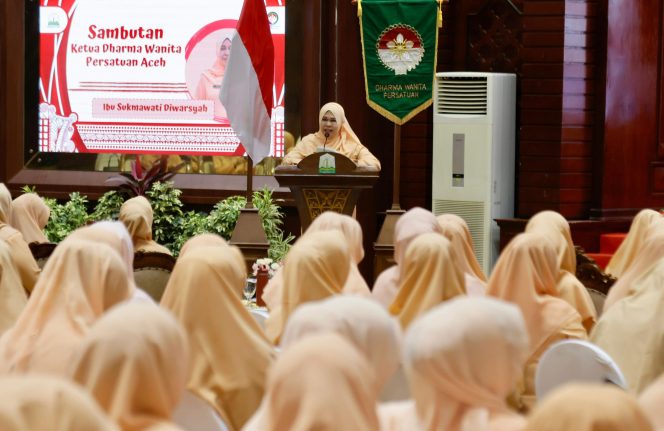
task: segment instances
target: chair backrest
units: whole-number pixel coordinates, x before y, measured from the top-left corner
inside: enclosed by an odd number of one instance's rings
[[[171,273],[176,261],[174,257],[168,254],[155,252],[137,252],[134,257],[134,278],[137,286],[141,288],[152,297],[155,301],[159,302],[162,296]]]
[[[264,330],[265,328],[265,322],[270,314],[265,310],[261,309],[249,309],[250,312],[254,318],[259,324]]]
[[[586,288],[593,302],[598,318],[602,315],[604,305],[607,295],[601,292],[594,289]]]
[[[550,392],[565,383],[574,382],[609,383],[627,390],[627,384],[623,375],[618,366],[608,354],[597,346],[587,341],[579,340],[563,340],[552,345],[542,356],[537,366],[535,378],[535,390],[539,402]]]
[[[185,391],[180,402],[173,413],[173,421],[185,430],[200,431],[228,431],[228,427],[211,405],[189,391]]]
[[[29,244],[30,250],[36,262],[40,269],[43,269],[48,259],[54,250],[57,244],[53,243],[42,243],[34,242]]]

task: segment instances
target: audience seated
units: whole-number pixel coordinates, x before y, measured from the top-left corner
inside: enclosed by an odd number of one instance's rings
[[[503,251],[498,260],[488,283],[487,294],[517,305],[523,314],[529,334],[530,346],[522,380],[518,386],[513,402],[518,409],[526,411],[535,404],[535,371],[540,357],[551,344],[562,339],[587,339],[587,334],[581,323],[581,318],[578,312],[566,302],[559,298],[556,288],[559,268],[554,247],[546,237],[536,233],[523,233],[516,236]]]
[[[438,233],[425,233],[414,239],[408,247],[401,265],[399,289],[397,295],[389,308],[390,313],[396,316],[404,330],[417,317],[442,302],[459,295],[465,295],[465,279],[450,241]]]
[[[395,226],[394,237],[394,258],[395,264],[381,273],[377,278],[374,284],[372,292],[372,296],[387,308],[394,300],[397,295],[401,279],[400,274],[401,267],[399,266],[404,263],[406,250],[411,241],[421,234],[434,232],[442,234],[442,229],[435,216],[430,211],[417,207],[409,210],[398,219]]]
[[[458,265],[464,274],[466,291],[468,295],[485,295],[487,277],[483,272],[474,253],[471,233],[465,220],[458,216],[453,214],[443,214],[436,217],[444,235],[452,244],[454,253],[457,257]]]
[[[268,431],[299,430],[333,431],[342,430],[376,431],[380,429],[376,411],[376,400],[377,394],[373,371],[365,358],[347,341],[337,334],[327,333],[307,337],[290,347],[282,353],[269,373],[265,398],[265,413],[263,422],[257,429]]]
[[[642,391],[664,372],[664,321],[661,317],[664,313],[664,259],[660,259],[654,266],[633,284],[633,294],[617,302],[603,314],[591,335],[591,340],[604,350],[617,362],[625,377],[631,392],[637,394]]]
[[[545,399],[533,412],[524,431],[650,431],[654,431],[646,416],[632,396],[620,389],[609,385],[571,384],[561,388]]]
[[[127,273],[121,260],[109,246],[68,238],[57,247],[43,271],[26,306],[13,327],[0,337],[0,372],[9,373],[43,372],[65,375],[74,350],[78,347],[92,325],[111,306],[129,299],[131,292]]]
[[[152,235],[153,211],[149,201],[144,196],[137,196],[124,202],[120,210],[119,219],[126,227],[130,235],[133,242],[135,252],[157,252],[171,254],[170,250],[154,241]]]
[[[605,272],[612,275],[617,278],[620,278],[626,270],[632,263],[641,250],[642,245],[646,238],[645,234],[652,223],[662,218],[660,213],[651,209],[642,209],[633,219],[629,231],[627,235],[619,247],[611,258],[605,269]]]
[[[283,329],[292,312],[297,306],[306,302],[318,300],[341,293],[350,272],[350,254],[342,235],[331,231],[321,231],[312,233],[301,237],[290,250],[283,271],[283,291],[280,303],[271,313],[266,323],[268,338],[277,344],[282,334]]]
[[[181,248],[179,253],[179,257],[183,256],[191,250],[201,247],[216,246],[220,247],[224,247],[229,246],[225,239],[220,236],[216,234],[210,233],[204,233],[195,236],[186,241]]]
[[[587,332],[590,332],[597,320],[597,313],[590,295],[585,287],[575,276],[577,264],[576,259],[576,251],[572,239],[570,227],[566,219],[559,213],[552,211],[542,211],[533,216],[526,225],[525,232],[538,232],[549,238],[557,252],[557,261],[559,269],[557,280],[557,289],[559,297],[567,302],[578,311],[581,316],[583,325]]]
[[[176,431],[182,429],[171,422],[171,416],[186,386],[189,371],[187,338],[185,332],[172,315],[163,309],[146,304],[132,303],[117,305],[97,321],[77,348],[70,363],[69,374],[73,380],[89,391],[109,417],[119,424],[123,431],[164,430]]]
[[[11,256],[11,251],[8,245],[2,240],[0,240],[0,335],[8,329],[14,324],[20,314],[27,304],[27,295],[22,286],[20,278],[14,266]]]
[[[106,416],[89,394],[77,385],[65,379],[47,375],[34,374],[25,376],[6,376],[0,377],[0,430],[9,431],[120,431],[119,427]]]
[[[50,209],[36,193],[25,193],[13,200],[12,205],[12,212],[11,225],[20,232],[27,243],[47,243],[50,241],[45,236],[43,231],[49,221]]]
[[[32,254],[27,243],[19,231],[10,226],[12,215],[12,201],[11,194],[3,183],[0,183],[0,240],[4,240],[9,246],[11,250],[11,256],[15,267],[20,277],[23,288],[29,293],[32,292],[41,271]]]
[[[238,431],[258,408],[264,393],[266,372],[275,355],[272,346],[255,320],[243,305],[240,298],[246,279],[244,259],[239,249],[233,246],[221,247],[210,246],[191,249],[177,260],[160,304],[172,312],[188,334],[192,367],[186,389],[210,403],[232,431]]]

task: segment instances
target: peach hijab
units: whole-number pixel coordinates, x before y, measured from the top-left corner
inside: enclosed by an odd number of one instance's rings
[[[633,262],[636,257],[636,255],[640,253],[642,245],[646,238],[646,233],[652,223],[662,218],[660,213],[651,209],[643,209],[634,217],[627,235],[607,265],[604,271],[616,277],[620,278]]]
[[[350,343],[337,334],[329,333],[306,337],[282,353],[271,370],[268,378],[265,402],[265,421],[263,431],[294,431],[379,430],[379,425],[376,413],[376,392],[373,383],[373,372],[366,360]]]
[[[119,214],[119,219],[126,227],[132,239],[134,246],[134,251],[156,252],[172,254],[167,248],[159,244],[153,240],[152,235],[153,211],[150,203],[144,196],[137,196],[126,201],[122,204]]]
[[[425,233],[414,239],[408,247],[402,265],[399,289],[397,295],[389,308],[390,313],[398,317],[402,328],[406,328],[420,315],[442,302],[459,295],[465,295],[465,282],[463,273],[450,241],[438,233]]]
[[[296,307],[304,303],[322,299],[341,293],[350,272],[351,260],[348,248],[342,235],[334,231],[319,231],[302,236],[290,250],[286,258],[283,270],[283,289],[279,306],[271,312],[266,324],[267,337],[276,344],[279,340],[288,319]]]
[[[664,372],[664,321],[661,316],[664,312],[664,259],[660,259],[650,270],[633,283],[633,294],[617,302],[603,314],[591,335],[591,340],[608,353],[618,364],[632,392],[638,394],[660,375]]]
[[[11,250],[11,255],[13,263],[20,277],[22,286],[28,293],[32,291],[36,283],[41,271],[34,258],[26,242],[21,233],[10,225],[12,218],[12,200],[10,192],[3,183],[0,183],[0,240],[4,240],[9,246]]]
[[[120,428],[107,417],[95,402],[92,397],[77,385],[67,380],[47,375],[32,374],[23,376],[3,376],[0,380],[0,428],[4,431],[112,431],[120,431]]]
[[[228,246],[227,241],[219,235],[211,233],[204,233],[195,236],[186,241],[181,248],[179,253],[179,257],[184,256],[189,250],[193,250],[197,248],[204,247],[215,246],[220,247],[224,247]]]
[[[587,331],[591,330],[597,319],[597,312],[590,296],[586,288],[576,277],[576,253],[571,234],[569,223],[562,215],[554,211],[542,211],[531,217],[526,226],[525,232],[538,232],[548,237],[556,249],[559,271],[557,284],[558,296],[567,302],[578,311],[581,316],[583,324]]]
[[[664,258],[664,218],[660,218],[652,223],[646,231],[645,239],[637,255],[636,254],[632,263],[623,273],[619,279],[611,287],[606,298],[603,309],[605,312],[612,306],[620,300],[626,297],[631,296],[634,292],[634,283],[659,261],[660,259]]]
[[[94,244],[74,239],[67,239],[58,245],[49,259],[27,305],[12,328],[5,332],[0,339],[0,371],[17,373],[30,372],[44,372],[65,375],[74,350],[81,342],[95,321],[110,307],[128,299],[132,293],[123,263],[114,251],[105,244]]]
[[[0,240],[0,335],[12,326],[18,318],[27,303],[27,295],[21,284],[20,277],[15,268],[11,258],[11,250],[5,241]]]
[[[34,193],[25,193],[13,200],[12,205],[12,213],[11,224],[22,234],[25,241],[29,244],[34,242],[41,243],[48,243],[49,241],[44,234],[43,230],[46,226],[49,220],[50,210],[41,197]]]
[[[660,431],[664,430],[664,412],[661,407],[664,406],[664,374],[662,374],[638,396],[638,402],[646,415],[654,426],[655,430]]]
[[[185,332],[171,314],[161,308],[142,303],[132,303],[116,306],[97,321],[75,353],[70,368],[70,377],[90,393],[113,420],[121,426],[124,431],[171,431],[182,429],[171,422],[171,416],[186,386],[188,375],[188,344]]]
[[[240,297],[246,278],[246,268],[242,254],[236,246],[220,247],[199,247],[188,251],[186,255],[179,258],[173,270],[160,304],[171,312],[188,333],[192,366],[187,389],[209,403],[220,415],[232,430],[239,430],[259,406],[264,392],[266,374],[274,355],[272,347],[258,324],[242,304]]]
[[[471,234],[466,221],[462,218],[454,214],[443,214],[436,217],[444,235],[451,242],[459,264],[465,276],[466,291],[470,294],[475,295],[484,295],[486,288],[486,283],[487,279],[480,266],[473,249],[473,242]]]
[[[305,136],[283,159],[282,164],[289,165],[295,165],[304,158],[315,152],[319,148],[325,147],[345,155],[360,167],[374,167],[380,170],[381,166],[380,162],[366,147],[362,145],[359,139],[352,129],[345,116],[344,108],[336,102],[329,102],[322,106],[319,113],[319,121],[320,127],[318,132]],[[323,118],[327,112],[331,112],[334,117],[339,128],[337,132],[326,138],[323,132]]]
[[[632,396],[618,388],[610,385],[569,384],[556,391],[546,398],[530,415],[525,431],[655,431],[646,416]]]
[[[521,375],[529,350],[528,335],[523,317],[518,307],[492,298],[482,297],[460,297],[435,307],[412,324],[405,335],[404,344],[404,360],[422,429],[447,431],[478,430],[506,431],[520,430],[526,421],[508,408],[505,399],[514,388]],[[441,337],[441,327],[446,332]]]
[[[382,272],[375,281],[372,292],[372,297],[382,304],[387,308],[394,300],[398,292],[400,281],[400,266],[404,261],[406,251],[411,241],[421,234],[434,232],[442,234],[442,229],[435,216],[429,211],[419,207],[416,207],[409,210],[398,219],[395,226],[394,237],[394,260],[396,264]]]

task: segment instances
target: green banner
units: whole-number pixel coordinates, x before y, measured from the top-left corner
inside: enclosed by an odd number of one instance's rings
[[[367,103],[374,109],[393,122],[400,125],[404,124],[417,114],[431,105],[433,86],[437,57],[438,28],[440,19],[440,3],[436,0],[358,0],[358,14],[360,21]]]

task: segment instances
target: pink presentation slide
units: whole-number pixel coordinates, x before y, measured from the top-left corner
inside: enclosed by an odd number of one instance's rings
[[[143,153],[158,154],[241,155],[245,153],[231,127],[219,97],[237,23],[244,0],[62,0],[58,1],[40,0],[39,150],[46,152]],[[271,156],[283,157],[284,109],[285,0],[267,0],[266,4],[275,50],[275,84],[273,88],[272,133]]]

